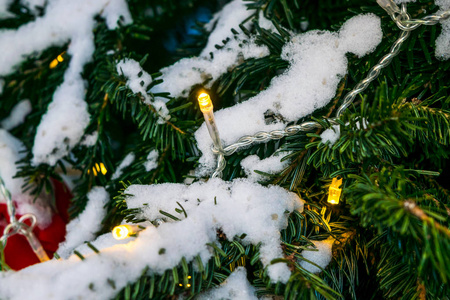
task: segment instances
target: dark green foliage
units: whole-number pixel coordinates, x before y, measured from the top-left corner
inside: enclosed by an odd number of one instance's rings
[[[220,245],[208,245],[215,256],[204,265],[199,258],[189,261],[182,259],[177,267],[158,275],[145,268],[139,279],[118,292],[116,299],[166,299],[180,295],[192,299],[201,292],[221,284],[238,265],[247,267],[249,281],[256,287],[258,295],[282,295],[287,299],[448,299],[449,289],[450,242],[448,217],[450,209],[449,157],[450,129],[449,61],[439,61],[434,54],[436,37],[440,34],[441,25],[415,29],[396,58],[338,120],[340,138],[332,145],[322,143],[321,132],[304,133],[244,149],[228,157],[223,179],[228,180],[245,176],[239,162],[252,153],[264,159],[277,151],[292,151],[285,158],[291,162],[283,172],[267,176],[268,183],[277,184],[298,194],[306,201],[304,211],[292,213],[281,235],[284,257],[272,263],[288,263],[293,273],[287,285],[271,283],[259,258],[259,245],[245,245],[240,237],[233,237],[231,242],[218,233]],[[187,42],[179,34],[184,25],[183,18],[203,5],[213,12],[220,8],[220,1],[188,0],[143,1],[128,0],[134,23],[110,32],[100,18],[95,31],[96,49],[92,63],[85,67],[84,77],[88,83],[86,98],[92,119],[85,133],[98,133],[98,141],[92,146],[78,146],[54,167],[45,165],[33,166],[30,162],[36,128],[62,79],[70,57],[64,54],[64,62],[50,70],[49,63],[66,50],[67,46],[52,48],[26,59],[16,72],[4,78],[6,83],[0,104],[0,120],[8,116],[10,110],[21,99],[30,99],[33,110],[24,123],[10,131],[25,144],[25,158],[19,162],[20,170],[17,175],[25,178],[34,195],[51,191],[50,177],[58,179],[68,165],[81,174],[74,191],[71,213],[73,217],[83,211],[89,191],[95,186],[104,186],[114,199],[108,204],[102,232],[106,232],[124,219],[128,222],[140,223],[139,209],[127,209],[123,186],[169,182],[182,182],[195,167],[200,155],[193,134],[203,121],[196,103],[196,95],[201,86],[192,87],[189,98],[172,98],[165,93],[156,96],[167,97],[171,120],[160,125],[154,108],[143,103],[141,95],[132,93],[126,86],[126,80],[116,69],[116,61],[133,57],[153,77],[153,86],[161,82],[159,69],[181,58],[197,55],[207,42],[207,32],[197,23],[199,33]],[[210,91],[217,109],[230,107],[251,97],[268,87],[273,78],[288,68],[289,64],[281,58],[282,49],[293,33],[302,33],[307,20],[309,30],[338,30],[346,20],[360,13],[372,13],[381,17],[383,40],[374,52],[362,58],[348,54],[348,75],[343,78],[335,96],[328,105],[302,120],[315,119],[326,128],[333,128],[330,121],[343,98],[389,50],[400,31],[375,1],[249,0],[247,6],[262,11],[265,17],[273,21],[277,33],[258,27],[257,13],[245,22],[254,26],[244,32],[269,48],[270,56],[242,61],[214,83]],[[312,241],[324,240],[331,236],[336,239],[332,263],[319,274],[312,274],[301,267],[301,252],[312,246]],[[11,7],[19,17],[0,21],[0,28],[16,28],[36,18],[15,1]],[[342,203],[334,207],[326,202],[332,177],[344,177]],[[432,1],[419,0],[407,6],[412,18],[419,18],[438,10]],[[155,149],[160,153],[157,169],[147,172],[143,165],[149,152]],[[112,175],[126,155],[132,152],[136,159],[113,181]],[[171,223],[184,218],[186,213],[181,205],[176,211],[161,212]],[[177,51],[162,47],[168,33],[175,31],[178,38]],[[93,171],[100,162],[107,168],[107,174]],[[166,249],[161,249],[159,254],[163,257]],[[157,226],[158,220],[148,220]]]

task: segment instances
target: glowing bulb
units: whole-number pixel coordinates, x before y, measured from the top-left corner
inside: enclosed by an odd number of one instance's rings
[[[340,187],[342,184],[342,178],[334,178],[333,177],[332,182],[329,188],[328,201],[328,203],[333,204],[339,204],[339,200],[341,195],[342,190]]]
[[[52,60],[52,61],[49,66],[50,70],[51,69],[55,68],[58,64],[58,60],[56,59]]]
[[[126,225],[121,225],[114,227],[114,228],[112,232],[113,237],[117,240],[121,240],[129,237],[129,232],[130,232]]]
[[[63,59],[62,54],[61,54],[57,56],[57,61],[59,62],[63,62],[64,61],[64,57]]]
[[[104,164],[102,163],[95,163],[94,167],[92,167],[92,171],[94,175],[95,176],[96,176],[100,173],[102,173],[104,176],[107,172],[107,170]],[[90,174],[91,170],[90,171],[89,169],[87,173]]]
[[[64,61],[64,59],[62,55],[66,52],[62,52],[61,54],[56,57],[58,58],[56,58],[50,63],[49,68],[52,69],[56,67],[59,63]]]
[[[112,233],[113,237],[117,240],[122,240],[134,235],[144,229],[145,229],[145,227],[141,227],[137,225],[120,225],[113,228]]]
[[[198,96],[198,100],[200,108],[200,110],[204,113],[206,113],[213,110],[213,105],[209,95],[206,93],[202,93]]]

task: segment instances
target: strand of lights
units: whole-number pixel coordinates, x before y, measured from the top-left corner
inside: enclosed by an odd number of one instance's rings
[[[378,4],[388,13],[402,31],[399,37],[393,44],[388,53],[380,59],[378,63],[370,69],[367,76],[362,80],[344,97],[344,101],[338,109],[335,118],[328,120],[333,124],[337,124],[335,119],[340,117],[345,110],[352,104],[356,96],[365,90],[378,76],[383,68],[387,67],[398,54],[403,43],[407,40],[411,31],[417,28],[421,25],[435,25],[440,21],[450,17],[450,11],[446,11],[439,13],[427,16],[421,19],[412,19],[407,12],[405,3],[402,3],[401,9],[391,0],[377,0]],[[241,137],[237,142],[220,149],[215,147],[212,148],[212,152],[219,155],[219,161],[212,177],[217,177],[217,174],[221,174],[226,166],[226,162],[224,156],[228,156],[243,148],[250,146],[257,143],[263,143],[272,140],[278,140],[285,137],[294,135],[300,132],[309,132],[323,127],[317,121],[307,121],[300,124],[287,126],[284,130],[276,130],[269,132],[259,132],[254,135],[249,135]]]
[[[35,226],[37,221],[35,215],[29,213],[24,215],[17,220],[15,212],[15,207],[10,193],[1,177],[0,178],[0,195],[3,195],[6,201],[8,212],[10,219],[10,223],[4,228],[3,235],[0,239],[0,242],[2,245],[3,250],[6,246],[8,238],[16,234],[23,235],[27,240],[29,244],[33,251],[41,262],[44,262],[50,260],[41,243],[36,237],[33,232]],[[27,220],[32,224],[28,226],[25,222]]]
[[[127,225],[119,225],[114,227],[112,231],[112,233],[113,237],[117,240],[122,240],[130,237],[131,236],[135,235],[139,232],[146,228],[138,225],[131,225],[125,224]]]
[[[332,179],[332,182],[329,188],[328,198],[327,202],[331,204],[339,204],[339,202],[342,191],[341,187],[343,179],[335,177],[335,178]]]
[[[92,167],[92,171],[94,175],[95,176],[96,176],[100,173],[104,175],[107,173],[107,170],[105,166],[102,162],[98,163],[94,163],[96,164]],[[88,170],[87,173],[90,174],[91,172],[91,170]]]
[[[65,52],[62,52],[61,54],[57,56],[58,57],[51,61],[51,63],[49,64],[49,68],[52,69],[56,68],[58,64],[64,61],[63,54],[64,56]]]

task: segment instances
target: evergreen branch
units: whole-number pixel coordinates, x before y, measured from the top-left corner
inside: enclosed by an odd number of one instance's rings
[[[425,223],[426,223],[430,226],[435,227],[437,231],[438,231],[442,234],[448,236],[446,237],[450,239],[450,230],[434,220],[434,219],[428,216],[427,215],[420,207],[416,205],[415,201],[412,199],[408,199],[403,202],[403,204],[404,208],[413,215]]]

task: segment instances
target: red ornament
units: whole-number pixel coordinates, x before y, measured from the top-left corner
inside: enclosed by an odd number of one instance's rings
[[[49,258],[52,258],[57,249],[59,244],[65,240],[66,226],[69,220],[68,209],[72,195],[67,186],[63,183],[52,179],[53,187],[57,210],[53,215],[51,224],[42,230],[37,226],[33,229],[34,234],[41,243]],[[38,258],[33,251],[26,238],[21,235],[17,234],[8,238],[7,244],[4,250],[5,260],[8,266],[15,270],[19,270],[29,266],[40,262]],[[9,221],[9,217],[6,205],[2,203],[0,206],[0,220],[5,220]],[[6,225],[3,221],[0,225],[0,237]],[[17,215],[18,220],[22,215]]]

